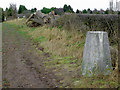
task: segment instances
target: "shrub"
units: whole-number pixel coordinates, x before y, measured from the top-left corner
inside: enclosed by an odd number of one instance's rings
[[[71,30],[75,30],[80,32],[85,33],[88,31],[104,31],[108,32],[108,35],[110,39],[110,43],[111,45],[119,43],[118,42],[118,21],[117,23],[118,19],[118,15],[108,15],[110,14],[106,15],[101,14],[97,15],[79,14],[71,14],[67,15],[64,15],[62,16],[53,23],[55,27],[56,26],[58,27],[60,26],[70,31]]]

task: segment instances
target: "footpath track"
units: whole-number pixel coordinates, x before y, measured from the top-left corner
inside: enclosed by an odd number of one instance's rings
[[[46,57],[44,55],[38,56],[38,55],[34,53],[36,53],[34,48],[32,48],[32,44],[33,45],[28,39],[24,37],[19,33],[18,33],[16,29],[12,27],[11,26],[4,23],[2,27],[2,41],[3,55],[2,53],[3,63],[2,75],[3,83],[3,87],[14,88],[51,88],[59,87],[59,83],[58,85],[59,80],[57,78],[51,70],[47,70],[42,62],[44,61]]]

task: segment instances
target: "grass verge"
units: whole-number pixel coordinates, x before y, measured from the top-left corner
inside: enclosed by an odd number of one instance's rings
[[[81,65],[83,53],[85,41],[85,34],[80,33],[76,31],[72,31],[70,32],[66,30],[64,30],[60,28],[55,27],[51,28],[46,25],[42,26],[43,27],[31,28],[26,26],[24,22],[26,21],[24,19],[20,19],[18,20],[14,20],[6,22],[5,23],[15,28],[16,28],[17,32],[27,37],[32,40],[36,48],[37,52],[37,53],[46,52],[46,61],[44,61],[44,63],[47,69],[52,69],[55,74],[60,77],[61,77],[60,83],[65,87],[80,88],[117,88],[118,86],[118,73],[116,68],[111,75],[107,76],[99,76],[88,78],[90,77],[83,77],[81,74]]]

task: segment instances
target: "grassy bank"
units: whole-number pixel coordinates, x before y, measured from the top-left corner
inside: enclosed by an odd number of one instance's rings
[[[107,76],[99,76],[88,78],[83,77],[81,74],[81,65],[83,53],[85,41],[86,35],[77,31],[71,31],[65,30],[62,28],[58,28],[56,27],[52,28],[47,26],[47,25],[40,27],[35,28],[33,27],[31,28],[26,26],[25,24],[25,20],[24,19],[20,19],[18,20],[14,20],[6,22],[5,23],[17,29],[17,32],[21,33],[21,34],[30,39],[31,39],[34,44],[34,46],[36,49],[37,53],[47,52],[46,53],[47,60],[45,61],[44,62],[44,66],[45,64],[47,69],[52,69],[54,73],[56,73],[57,76],[61,77],[60,83],[65,87],[88,88],[110,88],[110,87],[114,88],[118,86],[118,76],[117,69],[115,69],[111,75]]]

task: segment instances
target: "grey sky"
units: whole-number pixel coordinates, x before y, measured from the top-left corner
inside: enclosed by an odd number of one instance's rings
[[[27,9],[30,9],[35,7],[39,10],[43,8],[43,7],[52,8],[50,7],[55,7],[59,8],[64,6],[64,4],[66,4],[71,5],[75,12],[77,10],[75,9],[84,10],[82,9],[87,9],[89,8],[93,10],[95,8],[99,9],[97,10],[101,9],[105,9],[104,10],[108,8],[109,8],[109,0],[0,0],[0,7],[4,8],[5,9],[7,7],[9,7],[9,3],[13,3],[17,5],[17,8],[19,8],[19,5],[25,5]]]

